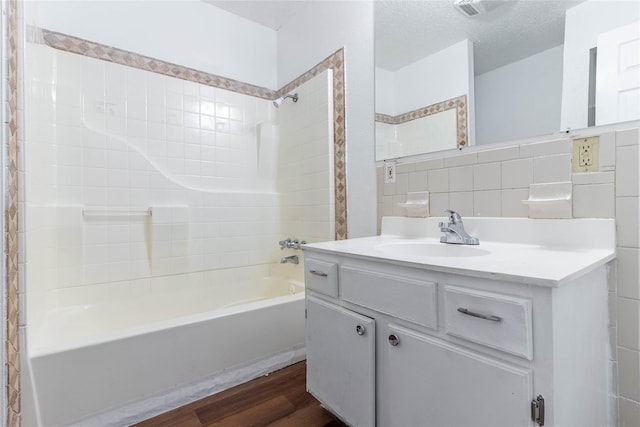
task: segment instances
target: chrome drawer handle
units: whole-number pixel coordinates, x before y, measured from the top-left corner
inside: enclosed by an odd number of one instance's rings
[[[315,270],[309,270],[310,273],[314,275],[316,275],[322,277],[327,277],[328,275],[328,274],[321,271]]]
[[[359,324],[356,327],[356,333],[361,336],[365,334],[365,327]]]
[[[459,307],[457,311],[466,315],[472,316],[478,318],[497,322],[501,322],[502,318],[498,316],[490,315],[489,316],[473,312],[465,308]]]

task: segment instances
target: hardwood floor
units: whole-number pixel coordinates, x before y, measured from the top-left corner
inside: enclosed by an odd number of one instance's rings
[[[301,362],[273,373],[268,376],[259,378],[136,424],[132,427],[297,427],[347,427],[332,414],[321,407],[319,402],[306,391],[306,362]]]

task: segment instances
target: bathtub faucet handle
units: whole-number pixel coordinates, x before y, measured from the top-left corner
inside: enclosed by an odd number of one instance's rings
[[[280,248],[281,250],[287,248],[296,249],[300,249],[302,244],[304,244],[307,242],[303,241],[299,241],[296,239],[286,238],[288,239],[279,241]]]

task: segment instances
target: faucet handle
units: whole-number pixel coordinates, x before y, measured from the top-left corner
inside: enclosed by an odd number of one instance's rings
[[[449,219],[450,223],[457,224],[462,222],[462,218],[461,217],[457,212],[450,209],[446,209],[445,212],[447,212],[449,215]]]

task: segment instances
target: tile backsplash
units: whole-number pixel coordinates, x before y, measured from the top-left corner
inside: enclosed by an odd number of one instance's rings
[[[602,172],[571,174],[572,140],[568,138],[483,150],[459,154],[449,157],[434,158],[413,163],[398,164],[396,183],[383,183],[382,167],[377,167],[378,191],[378,217],[393,215],[404,216],[404,210],[397,205],[405,200],[407,191],[430,191],[430,216],[444,216],[443,211],[448,208],[456,210],[464,216],[485,216],[528,217],[528,207],[521,202],[529,197],[529,185],[543,183],[573,181],[573,205],[574,217],[596,217],[611,218],[615,216],[614,173],[606,169],[612,166],[603,163]],[[601,144],[601,158],[615,158],[616,145]],[[612,135],[603,135],[600,139],[616,138]]]

